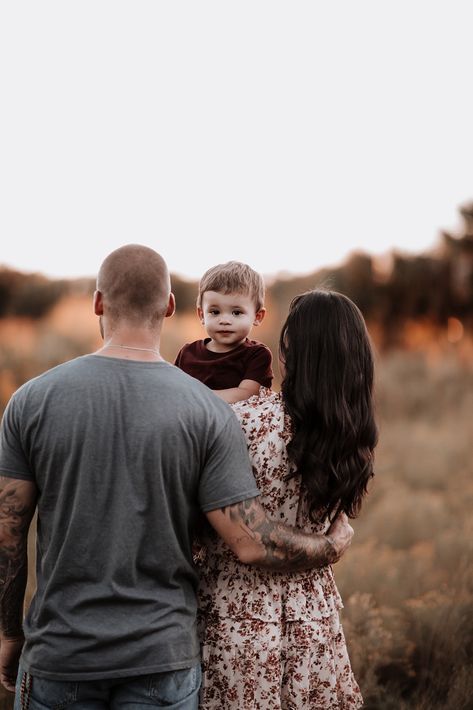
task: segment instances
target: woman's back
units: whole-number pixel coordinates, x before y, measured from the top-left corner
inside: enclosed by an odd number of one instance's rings
[[[361,695],[351,670],[338,614],[342,605],[330,566],[299,573],[276,573],[243,565],[217,537],[211,536],[206,540],[207,552],[202,565],[199,595],[204,676],[201,708],[237,708],[241,710],[275,710],[279,708],[357,708],[362,704]],[[261,388],[260,396],[232,405],[246,436],[251,461],[263,504],[272,519],[311,532],[324,533],[330,524],[326,520],[315,524],[310,518],[308,500],[301,488],[301,476],[293,476],[286,449],[292,434],[290,421],[284,410],[281,394]]]

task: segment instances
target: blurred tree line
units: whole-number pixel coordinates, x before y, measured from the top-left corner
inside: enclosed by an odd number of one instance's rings
[[[438,246],[429,253],[413,256],[392,252],[387,263],[361,252],[354,253],[339,267],[322,269],[305,276],[295,277],[279,277],[269,284],[267,290],[268,304],[275,319],[280,322],[284,319],[289,303],[294,296],[312,288],[321,286],[347,294],[359,306],[368,322],[378,326],[379,346],[386,348],[403,345],[404,329],[406,322],[426,321],[433,328],[446,329],[453,320],[461,331],[473,334],[473,202],[459,208],[464,226],[458,236],[442,231]],[[173,286],[179,310],[194,310],[198,284],[173,278]]]
[[[38,320],[45,316],[60,299],[69,294],[81,294],[94,292],[94,281],[88,278],[72,280],[51,280],[40,274],[28,274],[16,271],[6,267],[0,267],[0,318],[12,316],[22,316]]]
[[[322,269],[305,276],[276,278],[267,288],[268,303],[276,320],[282,321],[293,296],[316,286],[322,286],[345,293],[357,303],[369,323],[377,325],[380,336],[379,346],[387,348],[403,344],[403,327],[407,321],[426,321],[433,327],[446,328],[453,319],[462,332],[473,333],[473,202],[459,208],[464,227],[458,236],[443,231],[437,248],[426,254],[411,256],[392,251],[388,265],[365,253],[354,253],[339,267]],[[92,293],[95,285],[93,279],[64,280],[50,280],[41,275],[20,273],[7,268],[0,268],[0,318],[15,315],[40,319],[67,293]],[[194,310],[198,283],[174,275],[171,281],[176,298],[178,313]]]

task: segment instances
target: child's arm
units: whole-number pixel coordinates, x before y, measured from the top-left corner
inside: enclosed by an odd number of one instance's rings
[[[259,393],[260,383],[254,380],[246,379],[241,381],[237,387],[219,390],[213,390],[215,394],[228,403],[233,403],[247,399],[252,396]]]
[[[252,396],[258,394],[261,386],[267,387],[271,387],[273,376],[271,365],[272,363],[272,355],[270,350],[264,345],[260,343],[251,348],[251,354],[246,362],[245,373],[246,377],[241,381],[237,387],[215,390],[213,390],[218,396],[228,403],[233,403],[247,399]]]

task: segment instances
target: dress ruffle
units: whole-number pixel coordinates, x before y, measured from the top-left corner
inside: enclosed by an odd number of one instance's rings
[[[286,574],[270,573],[229,561],[222,565],[222,559],[218,560],[218,564],[213,565],[211,555],[206,561],[205,568],[200,571],[200,583],[199,602],[201,613],[214,617],[238,619],[254,619],[268,622],[291,621],[314,621],[330,617],[344,607],[334,580],[331,568],[327,567],[301,574]]]

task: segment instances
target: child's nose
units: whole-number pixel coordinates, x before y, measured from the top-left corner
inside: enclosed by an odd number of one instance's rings
[[[231,318],[230,315],[223,313],[221,313],[220,316],[220,323],[229,323],[231,322]]]

